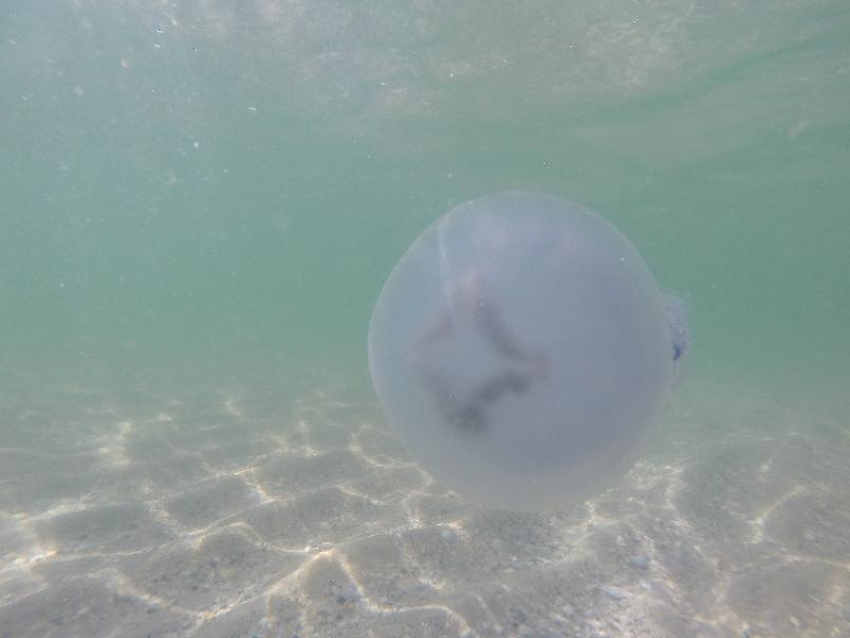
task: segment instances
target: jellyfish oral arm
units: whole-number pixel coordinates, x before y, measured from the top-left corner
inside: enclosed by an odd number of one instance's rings
[[[523,394],[536,381],[545,377],[550,367],[548,358],[544,355],[522,349],[516,336],[508,327],[494,300],[488,294],[483,276],[476,273],[462,278],[462,284],[450,296],[455,312],[442,308],[435,319],[427,323],[424,331],[412,341],[413,359],[419,363],[421,381],[430,389],[444,417],[457,428],[472,431],[485,431],[488,426],[488,414],[504,396],[511,394]],[[484,377],[460,397],[448,389],[450,382],[428,363],[427,348],[454,338],[453,329],[456,322],[466,322],[496,356],[504,360],[504,368]]]

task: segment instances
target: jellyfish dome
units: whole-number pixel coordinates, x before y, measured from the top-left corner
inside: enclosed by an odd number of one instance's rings
[[[637,249],[617,229],[586,207],[552,196],[528,192],[509,192],[479,198],[456,207],[423,232],[401,259],[385,283],[373,311],[368,336],[369,367],[375,389],[389,421],[411,454],[433,477],[467,498],[497,509],[534,512],[565,508],[589,497],[617,480],[635,461],[641,443],[666,406],[679,361],[690,345],[680,302],[660,291]]]

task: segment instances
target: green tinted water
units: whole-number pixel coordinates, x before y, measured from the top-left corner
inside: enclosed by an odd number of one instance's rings
[[[234,369],[285,366],[320,359],[362,372],[368,313],[385,276],[408,244],[428,223],[463,199],[512,188],[540,189],[586,203],[618,225],[641,250],[662,284],[689,298],[695,339],[693,370],[795,385],[804,377],[813,386],[847,380],[848,274],[850,134],[846,105],[850,96],[850,14],[841,3],[594,3],[566,8],[545,1],[495,9],[486,4],[419,3],[404,8],[391,3],[134,3],[130,4],[7,2],[0,25],[2,244],[0,248],[0,344],[4,365],[16,374],[56,372],[80,382],[193,370],[189,385]]]
[[[848,612],[847,386],[850,381],[850,5],[841,1],[617,0],[574,2],[207,0],[4,0],[0,16],[0,636],[189,635],[602,635],[630,626],[633,636],[844,636]],[[586,204],[617,225],[639,249],[661,285],[682,295],[689,304],[694,345],[686,381],[633,474],[588,509],[540,518],[517,518],[459,503],[419,474],[383,422],[367,377],[366,336],[371,309],[385,279],[414,238],[434,220],[462,201],[509,189],[541,190]],[[446,620],[439,631],[410,611]],[[355,391],[339,403],[328,387]]]

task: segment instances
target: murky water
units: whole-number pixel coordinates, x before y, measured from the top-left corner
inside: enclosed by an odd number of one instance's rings
[[[850,186],[850,9],[836,2],[529,2],[506,6],[477,2],[122,1],[8,1],[0,9],[0,534],[0,636],[801,636],[850,636],[850,425],[848,421]],[[513,515],[466,502],[424,473],[405,451],[378,406],[365,365],[370,310],[390,270],[422,230],[461,201],[511,189],[543,191],[587,204],[630,237],[661,285],[686,299],[694,341],[682,384],[636,465],[615,487],[568,511]]]

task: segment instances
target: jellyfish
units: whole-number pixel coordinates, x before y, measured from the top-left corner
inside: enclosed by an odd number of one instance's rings
[[[368,335],[369,368],[375,390],[389,422],[415,460],[436,479],[469,500],[497,509],[531,512],[565,509],[590,497],[617,481],[637,459],[643,442],[664,411],[690,343],[683,303],[671,293],[661,291],[633,244],[612,225],[583,205],[545,194],[515,191],[478,198],[456,207],[424,231],[402,257],[386,281],[373,310]]]

